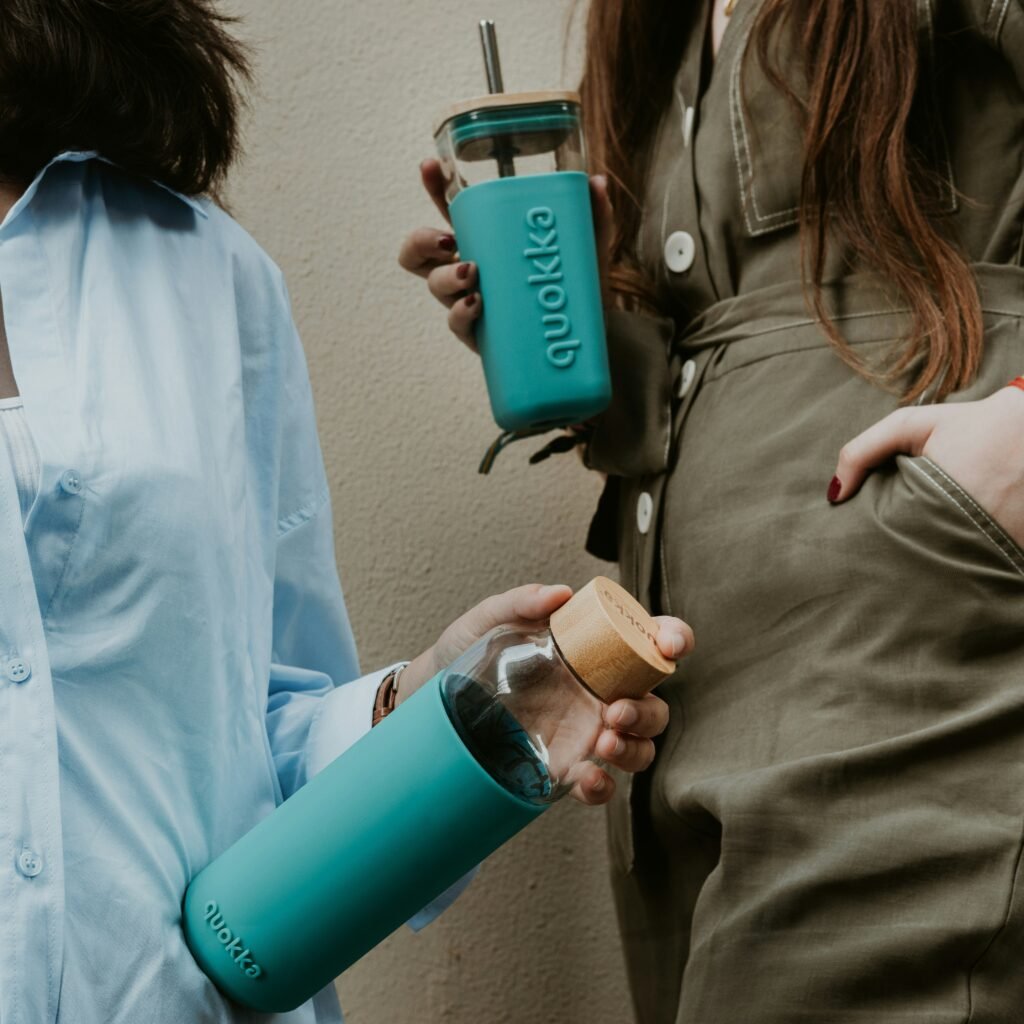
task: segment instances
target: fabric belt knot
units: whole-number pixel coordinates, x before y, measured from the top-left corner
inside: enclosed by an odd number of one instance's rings
[[[613,389],[611,405],[595,422],[586,455],[587,466],[612,476],[635,478],[664,474],[670,462],[677,406],[673,387],[684,359],[697,358],[703,365],[723,359],[743,361],[830,344],[799,280],[792,280],[718,301],[678,330],[673,319],[611,311],[606,318]],[[859,273],[822,284],[824,304],[850,344],[899,338],[909,327],[908,310],[873,274]],[[972,264],[985,313],[1019,312],[1024,294],[1024,269],[1018,265]],[[722,347],[732,348],[738,343],[745,343],[735,355],[721,356]],[[714,350],[701,359],[700,353]]]

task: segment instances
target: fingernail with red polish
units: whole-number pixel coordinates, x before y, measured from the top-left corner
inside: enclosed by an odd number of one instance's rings
[[[455,251],[456,243],[454,236],[450,235],[442,235],[438,240],[438,247],[446,251],[451,252]]]
[[[467,308],[473,307],[476,302],[476,295],[475,293],[468,296],[465,300],[465,304]]]
[[[842,484],[839,478],[834,476],[831,481],[828,489],[827,498],[830,503],[835,503],[838,499],[842,488]]]
[[[465,279],[469,276],[470,268],[470,263],[461,263],[456,270],[456,276],[460,279]]]

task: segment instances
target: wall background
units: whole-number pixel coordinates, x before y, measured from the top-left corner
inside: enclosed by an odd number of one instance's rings
[[[477,361],[447,334],[442,312],[421,283],[397,267],[398,245],[407,229],[440,221],[418,183],[418,161],[433,152],[430,127],[449,102],[486,92],[475,24],[485,16],[497,20],[507,90],[572,87],[579,71],[579,37],[564,51],[569,0],[374,0],[370,4],[330,0],[234,0],[230,8],[243,18],[242,35],[257,48],[258,86],[248,124],[245,156],[227,192],[234,213],[284,269],[309,362],[335,510],[338,560],[365,668],[423,650],[455,616],[488,594],[531,580],[579,584],[610,567],[586,557],[582,543],[600,485],[570,456],[527,467],[528,442],[505,452],[488,479],[475,472],[481,454],[495,434]],[[339,984],[348,1024],[628,1024],[632,1021],[608,886],[603,813],[573,804],[559,806],[490,860],[475,884],[450,911],[418,936],[404,929],[347,973]]]

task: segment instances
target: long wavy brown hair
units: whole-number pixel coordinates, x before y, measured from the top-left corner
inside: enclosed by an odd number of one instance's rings
[[[759,59],[768,77],[797,108],[803,129],[804,156],[799,205],[802,275],[808,299],[840,357],[864,377],[901,392],[908,403],[926,394],[938,400],[970,383],[981,361],[983,328],[979,294],[967,260],[944,229],[939,210],[937,176],[922,146],[916,144],[913,118],[924,57],[916,5],[905,0],[765,0],[755,20],[746,60]],[[610,276],[611,288],[626,306],[652,306],[655,291],[641,269],[636,250],[644,187],[655,129],[669,102],[693,8],[682,0],[591,0],[587,22],[587,50],[581,89],[593,170],[607,173],[615,217]],[[821,292],[828,245],[842,238],[858,263],[895,287],[910,311],[910,329],[885,366],[866,366],[844,340],[826,310]],[[791,85],[793,68],[782,67],[777,57],[786,32],[807,83],[801,97]]]

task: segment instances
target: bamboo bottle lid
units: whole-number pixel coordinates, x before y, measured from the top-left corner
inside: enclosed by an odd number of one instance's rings
[[[579,678],[606,704],[622,698],[640,699],[676,669],[675,663],[662,655],[656,647],[657,624],[642,606],[620,586],[606,577],[600,576],[592,580],[551,616],[550,630],[563,657]]]

